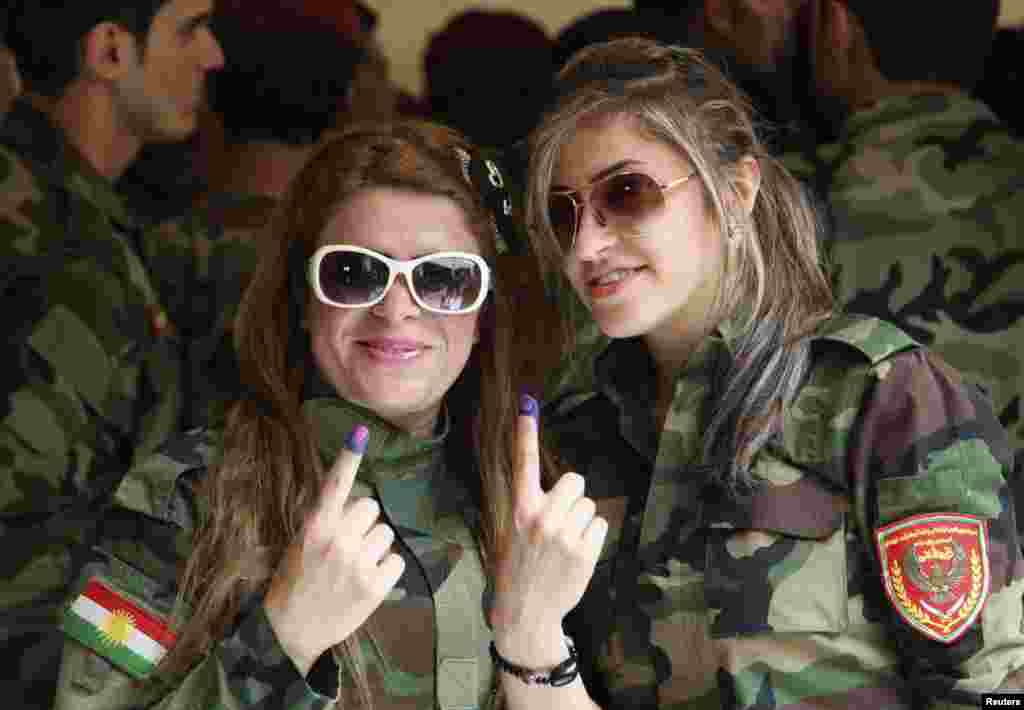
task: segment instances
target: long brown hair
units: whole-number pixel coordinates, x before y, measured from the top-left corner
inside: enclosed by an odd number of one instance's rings
[[[729,372],[716,379],[717,395],[705,442],[705,461],[715,469],[720,481],[735,491],[749,487],[749,460],[771,432],[763,423],[795,394],[806,372],[810,349],[804,336],[832,313],[833,297],[818,254],[819,220],[801,185],[770,155],[758,135],[750,102],[724,75],[698,52],[639,38],[626,38],[588,47],[578,52],[556,77],[557,100],[531,138],[526,208],[533,249],[539,255],[546,280],[560,277],[565,257],[553,234],[547,211],[547,201],[559,153],[583,119],[629,115],[642,129],[690,161],[702,185],[707,205],[716,217],[723,244],[729,244],[725,278],[721,279],[712,320],[717,324],[746,315],[733,342],[734,361]],[[762,181],[751,214],[741,208],[735,178],[738,164],[749,157],[758,161]],[[574,345],[568,325],[572,317],[567,308],[563,319],[566,356]]]
[[[162,669],[174,674],[188,669],[219,638],[224,636],[246,598],[267,584],[282,557],[318,501],[326,473],[301,414],[302,396],[311,368],[307,333],[300,327],[309,299],[303,265],[316,248],[323,228],[341,204],[358,191],[382,186],[447,197],[461,207],[486,259],[493,264],[496,256],[494,221],[478,193],[468,184],[456,148],[472,152],[472,147],[455,131],[419,121],[401,121],[387,124],[355,126],[327,140],[296,177],[264,237],[259,265],[246,291],[234,326],[240,378],[248,392],[228,407],[219,465],[206,477],[199,494],[207,510],[181,583],[181,596],[193,609]],[[497,282],[480,315],[480,339],[466,367],[445,398],[452,420],[445,452],[453,471],[475,491],[481,512],[480,544],[487,568],[493,565],[496,546],[509,515],[517,400],[512,378],[509,333],[505,320],[512,311],[502,284]],[[344,643],[346,662],[352,662],[366,704],[371,704],[354,639]]]

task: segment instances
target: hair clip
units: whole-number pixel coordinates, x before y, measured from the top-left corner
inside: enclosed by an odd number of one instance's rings
[[[495,156],[485,157],[476,153],[471,153],[460,147],[454,148],[467,181],[480,195],[492,214],[496,230],[495,237],[496,251],[500,255],[512,252],[511,245],[519,243],[516,239],[513,203],[511,192]]]

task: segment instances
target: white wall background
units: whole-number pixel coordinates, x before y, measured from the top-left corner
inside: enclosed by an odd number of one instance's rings
[[[419,95],[422,85],[422,70],[421,59],[430,35],[440,29],[451,16],[473,7],[514,10],[536,19],[553,35],[575,18],[599,8],[631,6],[631,1],[597,0],[469,0],[366,0],[379,14],[378,34],[391,61],[393,78],[409,91]],[[1001,25],[1024,24],[1024,0],[1002,0]]]

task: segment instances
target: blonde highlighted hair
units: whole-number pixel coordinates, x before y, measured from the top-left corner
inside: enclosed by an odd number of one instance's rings
[[[726,269],[716,300],[711,322],[737,321],[731,370],[721,376],[706,443],[705,462],[736,493],[750,486],[749,461],[771,432],[765,424],[774,410],[793,396],[807,371],[809,348],[805,336],[832,313],[833,297],[818,254],[819,220],[802,186],[769,154],[758,133],[751,104],[741,91],[698,51],[633,37],[591,46],[579,51],[556,76],[556,100],[531,137],[526,207],[532,245],[548,282],[557,279],[566,259],[553,234],[546,207],[558,156],[582,121],[627,116],[648,136],[666,145],[694,165],[709,209],[716,218],[723,243],[728,244]],[[761,181],[752,211],[743,210],[736,179],[741,160],[756,160]],[[569,356],[573,345],[569,313],[563,318],[564,356]]]

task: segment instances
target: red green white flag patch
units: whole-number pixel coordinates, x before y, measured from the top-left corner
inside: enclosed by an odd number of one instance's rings
[[[96,577],[89,581],[84,590],[65,611],[61,625],[64,632],[136,678],[145,678],[174,644],[176,636],[160,618],[144,609]]]

